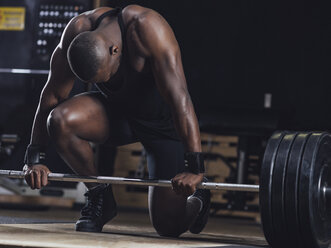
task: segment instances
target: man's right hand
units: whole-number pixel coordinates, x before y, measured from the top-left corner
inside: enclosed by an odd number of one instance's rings
[[[46,186],[48,183],[48,174],[52,172],[44,165],[40,164],[35,164],[37,165],[30,166],[30,167],[26,165],[24,166],[23,170],[25,174],[25,179],[27,183],[31,188],[32,189],[39,189],[42,187]]]

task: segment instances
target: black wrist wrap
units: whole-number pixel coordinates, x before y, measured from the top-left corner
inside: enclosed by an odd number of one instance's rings
[[[186,152],[184,156],[185,162],[185,166],[188,168],[189,172],[196,174],[203,173],[205,172],[204,161],[203,153],[199,152]]]
[[[45,150],[42,146],[38,145],[31,145],[31,144],[27,147],[24,160],[24,163],[28,165],[29,166],[36,164],[45,164],[46,156]]]

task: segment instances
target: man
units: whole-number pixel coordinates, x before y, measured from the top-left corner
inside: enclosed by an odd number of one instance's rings
[[[47,185],[47,174],[51,172],[46,166],[44,149],[50,137],[61,157],[79,175],[98,175],[98,169],[94,163],[90,142],[117,146],[140,141],[144,146],[147,152],[149,174],[151,178],[172,179],[173,189],[154,187],[149,187],[149,207],[152,224],[160,235],[176,237],[188,230],[198,234],[206,225],[210,203],[210,192],[206,190],[196,190],[196,186],[204,179],[203,175],[204,171],[198,123],[188,91],[182,65],[179,46],[172,30],[166,21],[155,11],[136,5],[130,5],[123,9],[99,8],[82,14],[72,19],[65,29],[60,42],[52,55],[49,77],[40,97],[40,101],[35,117],[30,144],[27,149],[25,160],[26,181],[33,188],[40,188]],[[110,185],[87,184],[87,202],[81,212],[81,217],[76,224],[76,231],[100,232],[104,224],[116,215],[116,205]],[[73,86],[75,77],[87,83],[94,83],[100,92],[89,92],[67,99]]]

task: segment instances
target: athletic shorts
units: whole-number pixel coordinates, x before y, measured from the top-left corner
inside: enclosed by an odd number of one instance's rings
[[[125,117],[118,106],[117,107],[112,103],[110,104],[106,97],[100,92],[91,92],[87,93],[83,93],[98,99],[106,109],[109,120],[110,130],[109,138],[106,145],[119,146],[137,142],[141,142],[146,151],[149,176],[152,179],[158,179],[169,180],[178,174],[184,171],[184,149],[183,144],[179,140],[168,138],[161,134],[159,138],[151,138],[149,133],[143,131],[148,129],[148,127],[142,128],[140,122],[139,124]]]

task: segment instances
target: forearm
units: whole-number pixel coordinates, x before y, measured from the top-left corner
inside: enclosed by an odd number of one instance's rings
[[[181,103],[180,104],[176,104],[172,111],[173,115],[174,123],[177,131],[184,145],[185,151],[190,152],[201,152],[201,141],[199,127],[197,118],[194,109],[193,105],[189,96],[180,99]]]
[[[49,114],[52,110],[58,103],[59,102],[55,99],[51,100],[50,102],[48,98],[47,100],[49,101],[41,100],[40,102],[37,109],[35,116],[31,134],[30,144],[34,144],[42,146],[47,146],[47,145],[49,141],[47,129],[47,119],[49,115]]]
[[[47,119],[49,112],[48,113],[44,111],[40,111],[40,107],[38,107],[35,116],[32,130],[31,135],[30,143],[33,144],[41,145],[42,146],[46,146],[48,143],[48,138],[47,129],[46,125]]]

